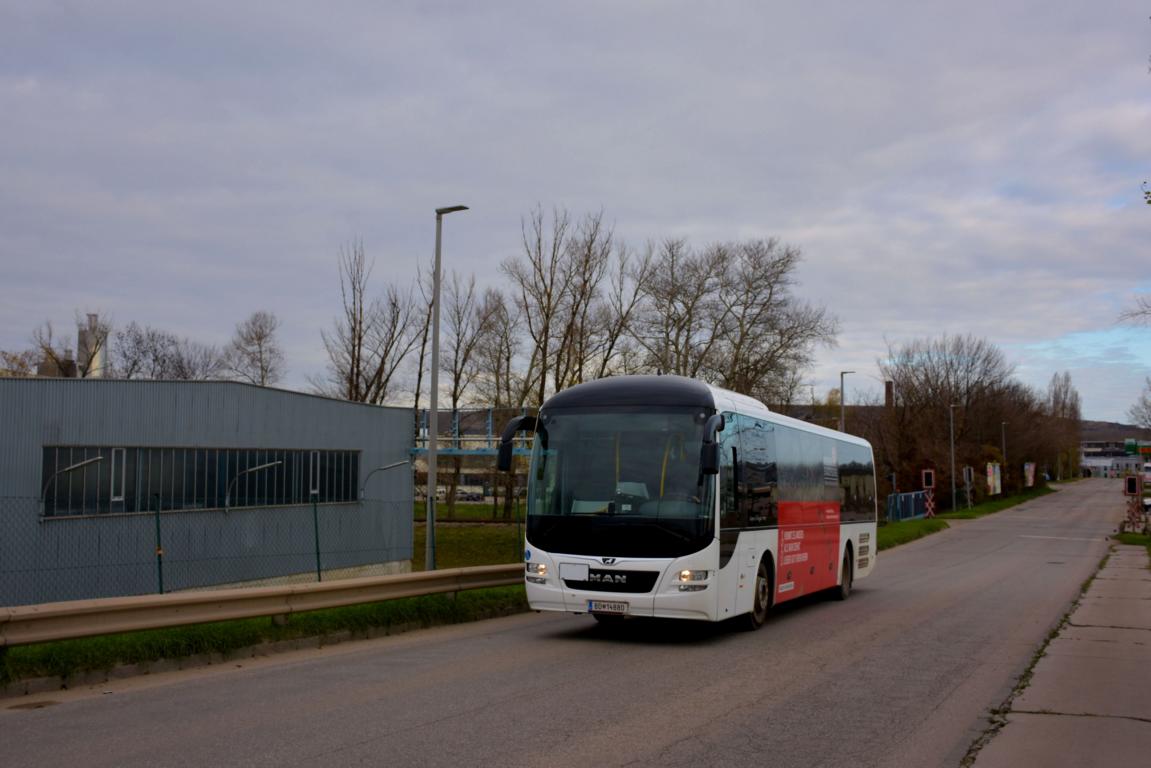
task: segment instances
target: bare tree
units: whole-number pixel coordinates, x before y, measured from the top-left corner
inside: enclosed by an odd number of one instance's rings
[[[516,364],[522,349],[522,315],[515,303],[507,298],[498,290],[489,288],[485,292],[478,311],[484,319],[475,352],[478,372],[475,385],[478,396],[498,410],[502,410],[509,416],[522,408],[530,388],[527,375],[517,369]],[[498,478],[493,477],[493,487],[501,479],[504,486],[504,519],[511,519],[515,485],[515,470]]]
[[[74,357],[69,334],[56,337],[51,321],[47,321],[33,331],[32,340],[46,369],[56,375],[84,378],[105,375],[109,372],[107,348],[112,326],[108,320],[101,320],[98,313],[86,313],[83,317],[78,310],[75,314],[75,323],[77,327],[76,347]]]
[[[175,336],[163,331],[132,322],[116,332],[111,343],[111,350],[117,376],[126,379],[164,379],[170,376],[179,341]]]
[[[1137,400],[1131,407],[1128,412],[1128,417],[1137,425],[1145,429],[1151,429],[1151,376],[1145,380],[1145,385]]]
[[[19,352],[13,352],[0,350],[0,377],[19,378],[31,377],[35,375],[36,364],[38,360],[38,356],[35,350],[30,349]]]
[[[181,339],[172,333],[132,322],[114,335],[110,348],[114,362],[114,369],[119,378],[130,379],[174,380],[209,380],[219,378],[227,368],[226,356],[216,347],[185,338]]]
[[[545,216],[538,206],[521,225],[522,258],[506,260],[502,265],[503,271],[512,281],[517,306],[530,342],[530,355],[518,405],[526,402],[530,394],[537,405],[545,399],[555,355],[555,340],[568,287],[565,281],[571,275],[560,267],[568,247],[570,217],[565,210],[553,210],[550,231],[545,226]]]
[[[1062,479],[1067,474],[1076,474],[1078,470],[1078,462],[1081,437],[1081,404],[1080,395],[1073,385],[1070,372],[1054,373],[1048,387],[1048,410],[1051,423],[1050,427],[1053,439],[1050,446],[1055,452],[1054,459],[1057,479]]]
[[[646,367],[654,372],[699,378],[708,368],[728,311],[723,295],[729,265],[725,253],[716,246],[698,254],[683,240],[665,240],[659,247],[650,278],[644,287],[644,300],[632,331],[633,337],[646,352]]]
[[[239,380],[262,386],[277,384],[284,375],[284,354],[276,336],[280,323],[276,315],[267,311],[259,310],[237,325],[235,333],[226,351],[227,369]]]
[[[1122,312],[1119,317],[1120,322],[1127,322],[1139,324],[1147,324],[1151,323],[1151,296],[1136,296],[1135,306]]]
[[[954,424],[956,472],[966,465],[977,466],[998,457],[984,449],[998,445],[1001,422],[1006,419],[1009,393],[1020,390],[1012,379],[1013,369],[999,348],[986,340],[970,336],[944,336],[939,338],[914,340],[900,346],[890,345],[887,357],[878,362],[882,378],[894,382],[895,406],[877,440],[885,452],[883,462],[899,474],[903,488],[918,487],[918,472],[930,466],[936,470],[937,488],[947,488],[953,480],[950,471],[951,424]]]
[[[608,272],[613,251],[613,231],[603,223],[603,213],[585,215],[567,242],[560,266],[562,274],[560,282],[564,289],[557,318],[555,348],[555,364],[553,370],[553,390],[558,391],[582,382],[593,369],[593,362],[602,344],[605,329],[601,323],[609,317],[601,311],[601,285]]]
[[[475,354],[487,320],[481,313],[482,305],[477,306],[474,276],[469,276],[465,282],[456,272],[451,272],[446,290],[445,316],[448,398],[454,421],[458,419],[458,411],[479,373],[475,360]],[[448,515],[454,514],[457,490],[459,486],[462,469],[461,457],[457,455],[451,459],[452,470],[447,491]]]
[[[355,401],[379,404],[385,402],[397,371],[416,343],[419,334],[415,332],[414,304],[410,293],[404,293],[393,284],[386,285],[382,298],[369,298],[368,285],[372,267],[367,261],[362,244],[356,243],[341,251],[339,261],[342,314],[335,319],[331,332],[320,332],[329,358],[327,378],[311,382],[320,390]]]
[[[420,295],[416,302],[414,312],[418,312],[422,320],[418,334],[418,341],[415,346],[418,350],[416,365],[416,378],[413,401],[413,409],[418,418],[420,407],[420,401],[423,391],[423,381],[427,365],[427,359],[432,321],[434,288],[434,276],[430,270],[426,272],[420,267],[417,277],[417,285]],[[416,426],[417,432],[419,428],[418,422]]]
[[[485,291],[480,306],[479,313],[485,320],[476,346],[477,378],[475,384],[479,398],[497,408],[517,408],[522,407],[526,376],[515,367],[522,349],[521,315],[515,305],[496,289],[489,288]]]
[[[631,346],[635,343],[628,336],[652,275],[654,262],[654,250],[650,244],[640,256],[635,257],[622,245],[617,247],[614,268],[609,277],[610,288],[604,301],[599,305],[597,325],[602,331],[592,358],[599,361],[593,378],[601,378],[618,369],[622,372],[631,372],[625,362],[622,366],[619,362],[638,357]]]
[[[225,354],[217,347],[184,338],[175,345],[175,354],[171,362],[170,374],[166,378],[185,381],[205,381],[221,378],[227,368]]]
[[[823,309],[799,301],[791,293],[795,271],[801,259],[800,249],[783,245],[775,238],[716,246],[717,257],[730,265],[723,290],[725,310],[718,324],[718,352],[713,359],[711,375],[727,388],[757,396],[769,402],[786,400],[788,387],[810,364],[815,345],[834,344],[838,322]]]

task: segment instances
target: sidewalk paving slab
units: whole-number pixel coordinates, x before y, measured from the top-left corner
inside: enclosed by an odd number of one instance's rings
[[[1093,582],[1088,595],[1084,600],[1091,600],[1115,598],[1122,598],[1151,600],[1151,572],[1148,578],[1143,579],[1098,579]]]
[[[1030,684],[1012,703],[1013,712],[1048,712],[1068,714],[1151,719],[1151,677],[1148,673],[1148,659],[1119,658],[1102,655],[1064,654],[1046,656],[1037,664]]]
[[[979,768],[1021,768],[1033,766],[1047,768],[1084,768],[1090,766],[1136,766],[1148,764],[1148,746],[1151,742],[1151,723],[1117,718],[1013,714],[1008,717],[1008,725],[981,750],[975,764]]]
[[[1006,723],[978,753],[975,762],[976,768],[996,768],[1000,766],[1120,766],[1149,764],[1148,752],[1151,747],[1151,631],[1151,578],[1146,547],[1119,546],[1091,583],[1058,635],[1050,641],[1033,671],[1028,685],[1013,699]]]
[[[1114,598],[1108,599],[1090,599],[1090,591],[1089,597],[1080,604],[1069,618],[1069,624],[1076,626],[1096,626],[1151,630],[1151,600]]]
[[[1080,627],[1068,626],[1050,643],[1045,652],[1045,657],[1070,656],[1081,656],[1111,658],[1141,661],[1151,669],[1151,632],[1139,629],[1119,629],[1108,627]]]

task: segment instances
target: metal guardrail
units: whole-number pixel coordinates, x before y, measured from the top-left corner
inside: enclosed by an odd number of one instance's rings
[[[519,584],[523,581],[523,564],[517,563],[452,569],[314,583],[94,599],[0,608],[0,648],[34,643],[245,618],[280,615],[409,597]]]

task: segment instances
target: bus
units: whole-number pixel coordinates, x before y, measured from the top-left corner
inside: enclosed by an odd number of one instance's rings
[[[519,432],[534,432],[528,480],[525,543],[525,584],[532,610],[591,614],[600,621],[637,616],[719,621],[736,618],[751,630],[762,625],[773,605],[821,591],[846,600],[856,579],[869,575],[875,567],[877,506],[873,454],[868,441],[777,414],[752,398],[679,376],[619,376],[576,385],[549,398],[536,414],[511,419],[501,436],[497,466],[504,472],[511,468],[514,441]]]

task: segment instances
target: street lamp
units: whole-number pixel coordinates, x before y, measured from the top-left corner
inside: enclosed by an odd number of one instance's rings
[[[957,404],[949,404],[949,411],[950,435],[950,443],[951,495],[952,499],[951,510],[955,512],[956,506],[956,484],[955,461],[954,415],[954,408],[963,406]]]
[[[45,483],[40,498],[40,515],[43,516],[45,511],[45,501],[48,488],[59,475],[69,473],[90,464],[103,461],[104,456],[98,456],[77,463],[56,471]]]
[[[246,469],[236,474],[229,483],[226,490],[225,501],[225,513],[229,512],[230,502],[230,493],[236,482],[243,475],[261,470],[282,464],[284,461],[275,461]]]
[[[432,335],[428,450],[427,455],[428,474],[426,500],[426,529],[425,570],[435,570],[435,509],[437,481],[438,382],[439,366],[439,341],[441,290],[441,237],[443,216],[455,212],[468,210],[467,206],[457,205],[436,209],[436,225],[433,279]]]
[[[839,431],[844,432],[845,430],[845,401],[844,378],[846,374],[854,374],[856,371],[840,371],[840,412]]]
[[[361,501],[364,500],[367,483],[371,476],[377,472],[381,471],[409,465],[411,463],[407,460],[403,460],[379,467],[376,468],[370,471],[366,477],[360,489],[359,497]]]
[[[1007,481],[1008,464],[1006,444],[1005,428],[1007,423],[1006,421],[1001,421],[1001,440],[1003,464],[1002,474],[1002,480],[1004,491],[1005,492]]]

